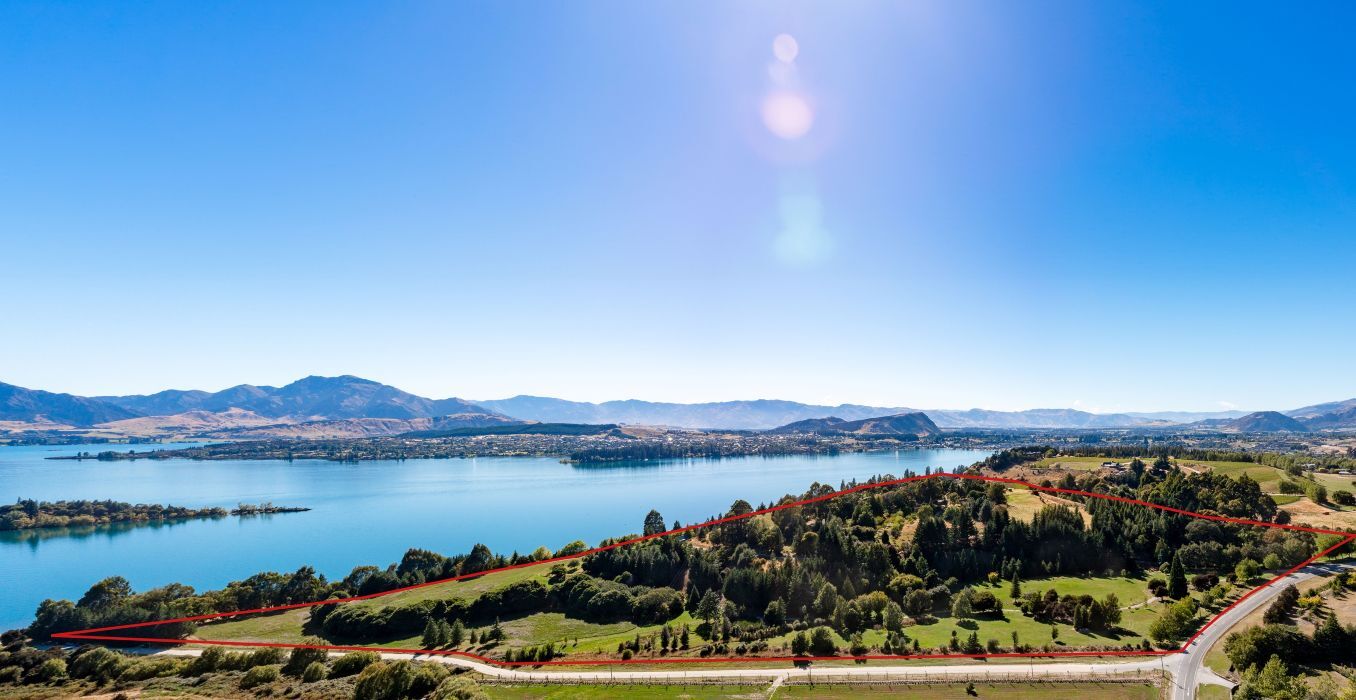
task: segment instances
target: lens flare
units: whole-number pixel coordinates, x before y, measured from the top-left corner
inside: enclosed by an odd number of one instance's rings
[[[767,129],[780,138],[787,140],[794,140],[803,137],[813,127],[814,117],[813,110],[801,95],[791,92],[778,92],[765,97],[762,106],[762,118]]]
[[[797,56],[799,51],[798,42],[793,36],[784,33],[778,35],[774,38],[772,47],[774,56],[780,61],[788,64],[793,62]]]

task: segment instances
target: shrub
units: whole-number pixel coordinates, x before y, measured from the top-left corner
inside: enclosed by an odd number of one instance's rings
[[[408,689],[407,696],[415,698],[423,698],[433,692],[450,673],[446,666],[440,663],[427,663],[419,665],[415,672]]]
[[[681,614],[683,601],[681,595],[672,588],[656,588],[643,593],[635,599],[633,606],[633,620],[639,624],[645,625],[662,623]]]
[[[811,631],[809,641],[809,651],[816,656],[830,656],[836,654],[837,650],[832,633],[827,627],[816,627]]]
[[[472,679],[464,676],[455,676],[443,680],[431,695],[429,700],[483,700],[486,696]]]
[[[9,666],[0,669],[0,683],[17,684],[21,681],[22,669],[17,666]]]
[[[353,700],[398,700],[406,696],[414,677],[413,663],[406,661],[389,662],[379,661],[369,665],[359,674],[354,689]]]
[[[241,688],[246,689],[278,681],[280,677],[280,667],[275,665],[258,665],[250,668],[245,674],[241,681]]]
[[[299,676],[314,662],[319,662],[323,665],[327,658],[327,650],[319,649],[297,648],[291,651],[287,662],[282,668],[282,674],[290,676]],[[313,639],[305,639],[304,643],[318,645],[323,644],[323,640]]]
[[[301,675],[302,681],[306,683],[313,683],[325,679],[327,671],[326,666],[318,660],[307,665]]]
[[[191,660],[181,671],[182,676],[197,676],[212,672],[218,669],[226,653],[222,648],[213,646],[206,649],[199,655]]]
[[[69,673],[74,678],[89,679],[101,684],[116,679],[130,662],[127,658],[104,647],[90,647],[78,651],[70,658]]]
[[[242,654],[229,654],[224,657],[220,665],[221,668],[229,670],[249,670],[258,666],[279,665],[285,660],[286,653],[281,648],[263,648]]]
[[[340,678],[360,673],[366,668],[379,660],[379,656],[376,652],[366,651],[348,653],[337,659],[333,664],[329,674],[329,678]]]
[[[126,666],[118,676],[118,681],[137,681],[179,674],[190,665],[191,661],[166,657],[138,659]]]
[[[57,658],[51,658],[46,660],[38,666],[35,672],[35,677],[38,681],[49,683],[59,681],[68,678],[67,664],[63,659]]]
[[[1278,656],[1284,661],[1288,659],[1302,659],[1312,654],[1313,650],[1309,639],[1290,626],[1277,624],[1270,624],[1260,627],[1253,627],[1237,633],[1230,634],[1225,640],[1224,651],[1229,658],[1235,669],[1244,669],[1265,664],[1272,656]]]

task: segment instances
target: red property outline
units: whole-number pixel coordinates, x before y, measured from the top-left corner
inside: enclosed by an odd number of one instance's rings
[[[74,641],[110,641],[149,643],[175,646],[196,644],[253,648],[266,647],[352,652],[359,651],[459,657],[499,667],[643,664],[660,663],[746,663],[826,661],[855,659],[872,660],[905,660],[955,658],[1110,657],[1161,656],[1182,653],[1224,615],[1260,591],[1356,540],[1356,534],[1298,525],[1273,523],[1194,512],[1140,500],[1086,491],[1041,486],[1017,479],[981,475],[939,472],[930,474],[864,484],[814,497],[626,540],[572,554],[482,571],[350,598],[283,605],[231,612],[216,613],[55,633],[51,638]],[[289,610],[328,604],[344,604],[515,569],[577,559],[596,553],[651,540],[823,501],[857,492],[921,481],[934,478],[955,478],[1017,485],[1036,491],[1095,498],[1143,506],[1191,517],[1235,524],[1341,536],[1337,543],[1247,592],[1207,621],[1177,649],[960,654],[869,655],[857,656],[701,657],[564,660],[505,662],[466,651],[226,640],[178,639],[98,634],[108,632],[182,622],[194,622]]]

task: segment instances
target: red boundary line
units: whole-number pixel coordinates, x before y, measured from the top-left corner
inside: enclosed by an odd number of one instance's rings
[[[101,627],[53,634],[52,638],[75,641],[115,641],[175,645],[196,644],[254,648],[265,647],[338,651],[367,651],[465,658],[499,667],[644,664],[659,663],[702,663],[855,660],[905,660],[963,658],[973,659],[1006,658],[1161,656],[1182,653],[1224,615],[1263,589],[1302,569],[1341,547],[1356,541],[1356,534],[1332,530],[1199,513],[1144,501],[1106,494],[1038,485],[1017,479],[991,476],[938,472],[930,474],[864,484],[814,497],[613,543],[571,554],[432,581],[361,596]],[[806,656],[774,657],[706,657],[565,660],[505,662],[469,652],[448,650],[221,640],[177,639],[97,634],[181,622],[194,622],[364,600],[514,569],[582,558],[595,553],[818,502],[861,491],[887,487],[941,477],[1019,485],[1037,491],[1088,497],[1143,506],[1186,516],[1236,524],[1341,536],[1337,543],[1247,592],[1207,621],[1178,649],[1152,650],[1086,651],[1017,653],[878,655],[810,657]]]

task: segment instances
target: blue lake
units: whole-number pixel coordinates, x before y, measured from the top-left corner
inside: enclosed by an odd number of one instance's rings
[[[593,545],[603,538],[640,531],[645,513],[657,508],[668,521],[696,522],[723,513],[739,497],[756,504],[803,492],[815,481],[837,486],[841,481],[972,464],[990,454],[984,451],[924,450],[830,456],[667,461],[600,467],[563,464],[554,458],[493,458],[384,461],[350,464],[320,461],[52,461],[46,457],[110,449],[100,445],[0,447],[0,501],[95,499],[201,507],[263,502],[310,507],[310,512],[249,518],[190,521],[164,525],[0,532],[0,630],[26,625],[44,597],[76,599],[95,581],[113,574],[126,576],[138,591],[176,581],[205,591],[265,570],[291,571],[308,564],[332,578],[345,576],[355,565],[394,563],[411,546],[454,555],[481,541],[497,552],[528,552],[543,544],[554,549],[579,538]]]

